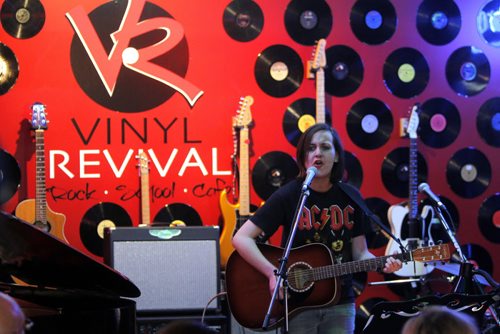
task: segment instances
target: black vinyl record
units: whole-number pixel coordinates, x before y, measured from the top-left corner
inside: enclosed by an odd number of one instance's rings
[[[469,244],[462,245],[461,249],[464,255],[474,267],[484,270],[490,274],[493,274],[494,268],[494,264],[491,255],[483,246],[477,244],[467,243]],[[458,253],[456,252],[452,255],[452,259],[459,259]]]
[[[485,42],[490,45],[494,47],[500,47],[500,32],[498,29],[499,20],[498,11],[500,7],[500,0],[492,0],[487,2],[486,2],[477,15],[477,28],[479,33]]]
[[[483,51],[476,47],[470,46],[466,46],[458,49],[453,52],[448,59],[446,65],[446,77],[448,82],[451,87],[458,95],[467,97],[476,95],[483,91],[487,86],[490,80],[491,70],[489,61]]]
[[[38,0],[10,0],[4,2],[0,11],[0,19],[3,27],[8,34],[19,39],[26,39],[35,36],[43,27],[45,20],[45,11],[42,3]]]
[[[495,147],[500,147],[500,97],[496,97],[488,100],[481,106],[477,115],[476,122],[476,127],[479,134],[484,141],[488,144]]]
[[[291,38],[298,43],[305,45],[314,45],[320,38],[325,38],[330,34],[332,27],[333,19],[330,7],[326,1],[322,0],[310,1],[312,0],[292,0],[287,6],[284,19],[286,29]]]
[[[19,67],[18,62],[14,53],[9,47],[4,44],[0,42],[0,66],[1,70],[0,81],[0,95],[2,95],[9,91],[16,82],[18,77],[19,71]]]
[[[371,98],[366,98],[355,103],[349,111],[346,120],[346,125],[348,134],[353,143],[362,148],[367,149],[375,149],[380,147],[388,141],[394,126],[391,112],[388,107],[384,103],[377,99]]]
[[[388,220],[388,212],[390,205],[388,202],[383,199],[376,197],[366,198],[365,202],[370,210],[389,231],[391,229],[390,224]],[[374,222],[371,222],[371,232],[366,235],[367,244],[370,249],[374,249],[386,246],[390,238],[390,237],[379,225]]]
[[[274,97],[285,97],[295,92],[299,87],[302,82],[304,74],[304,70],[301,58],[292,48],[284,45],[272,45],[259,54],[254,69],[254,73],[258,86],[266,93]]]
[[[223,18],[223,25],[226,32],[230,37],[238,41],[247,42],[252,40],[259,36],[262,30],[264,22],[263,12],[259,6],[254,1],[248,0],[235,0],[230,2],[224,11]]]
[[[155,226],[159,226],[163,225],[170,226],[202,226],[203,224],[200,216],[196,210],[188,204],[180,203],[172,203],[164,206],[155,216],[152,224]]]
[[[453,0],[443,0],[439,1],[429,0],[424,0],[418,8],[417,17],[417,29],[421,36],[428,42],[434,45],[444,45],[452,41],[459,33],[461,26],[461,16],[459,8]]]
[[[0,205],[6,202],[16,193],[20,183],[21,178],[21,174],[19,165],[15,158],[10,154],[2,149],[0,149]]]
[[[255,191],[262,200],[267,200],[272,193],[285,184],[296,177],[299,171],[298,167],[294,159],[289,155],[280,151],[273,151],[265,154],[258,159],[253,168],[252,173],[252,184]]]
[[[350,23],[351,29],[356,37],[361,41],[368,44],[373,45],[381,44],[389,40],[393,35],[396,29],[397,22],[396,11],[394,7],[389,0],[379,0],[375,1],[369,0],[358,0],[352,8],[350,16]]]
[[[331,47],[326,50],[327,67],[325,73],[325,90],[333,96],[342,97],[352,94],[360,87],[364,74],[364,69],[363,64],[359,55],[354,49],[344,45],[337,45]]]
[[[409,147],[399,147],[390,152],[384,159],[381,170],[382,182],[389,192],[395,196],[403,198],[409,198]],[[423,156],[417,151],[417,183],[426,182],[428,174],[427,164]]]
[[[361,186],[363,178],[363,172],[361,164],[356,156],[352,152],[345,151],[345,167],[343,176],[342,181],[350,184],[359,189]]]
[[[383,73],[384,82],[388,90],[394,95],[401,98],[411,98],[416,96],[423,92],[429,82],[430,70],[427,61],[421,52],[413,48],[405,47],[395,50],[388,56],[384,64]]]
[[[500,241],[500,193],[497,193],[484,200],[479,209],[478,220],[480,230],[484,237],[488,240],[499,245]]]
[[[419,137],[423,143],[431,147],[438,148],[442,148],[447,146],[454,142],[460,132],[461,122],[460,113],[454,104],[443,98],[433,98],[422,104],[419,116]]]
[[[293,102],[285,111],[283,119],[283,130],[288,142],[294,146],[296,146],[302,133],[308,128],[316,123],[316,103],[315,99],[309,98],[302,98]],[[327,124],[331,124],[331,113],[327,108],[325,111],[325,121]]]
[[[491,180],[491,166],[486,155],[477,149],[472,147],[468,147],[460,150],[454,154],[447,164],[446,175],[448,183],[453,191],[458,195],[464,198],[473,198],[483,193],[488,186]]]
[[[102,202],[91,207],[84,215],[80,224],[80,237],[86,249],[96,256],[103,256],[103,251],[104,229],[114,227],[132,226],[132,221],[126,210],[117,204],[109,202]]]

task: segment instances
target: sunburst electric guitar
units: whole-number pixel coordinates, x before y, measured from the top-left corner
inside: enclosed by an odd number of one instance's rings
[[[150,214],[150,209],[149,186],[149,161],[147,156],[145,152],[141,152],[137,157],[138,161],[139,175],[140,179],[141,207],[141,223],[138,225],[141,227],[146,227],[151,225]]]
[[[419,215],[418,200],[418,167],[417,130],[419,123],[419,105],[415,104],[411,111],[407,128],[407,132],[410,140],[409,153],[409,175],[408,179],[409,185],[409,195],[408,204],[404,206],[399,204],[391,206],[388,211],[388,218],[392,232],[396,237],[401,239],[406,215],[407,217],[407,222],[408,237],[401,240],[402,244],[410,250],[427,245],[432,242],[430,235],[426,237],[424,220],[426,217]],[[434,267],[421,262],[408,261],[397,271],[393,274],[403,277],[420,276],[430,273]],[[391,239],[388,243],[385,254],[389,255],[399,251],[399,244]]]
[[[311,308],[332,305],[338,302],[340,294],[339,276],[360,272],[380,270],[384,267],[388,256],[350,262],[335,264],[328,248],[322,244],[310,244],[290,250],[289,265],[287,272],[289,286],[288,315],[293,316],[301,311]],[[233,252],[227,262],[226,277],[227,298],[231,313],[242,326],[252,329],[261,329],[271,298],[268,285],[268,279],[242,258],[237,252]],[[442,244],[429,247],[416,249],[411,252],[390,255],[402,261],[421,261],[428,262],[449,260],[450,252],[448,244]],[[272,263],[278,267],[284,249],[270,245],[262,244],[258,246],[266,258]],[[271,313],[269,330],[277,326],[284,320],[285,307],[284,303],[275,303]]]
[[[233,204],[228,201],[226,190],[222,191],[219,201],[224,223],[220,239],[220,245],[221,265],[224,269],[230,255],[234,250],[232,243],[232,237],[239,227],[251,216],[250,199],[249,159],[249,149],[250,145],[249,132],[249,128],[252,123],[252,117],[250,108],[254,101],[253,97],[247,96],[240,101],[240,107],[238,111],[238,115],[233,118],[233,127],[239,128],[239,186],[238,203]]]
[[[62,241],[67,242],[64,232],[64,226],[66,219],[64,214],[54,212],[49,208],[46,199],[45,145],[44,134],[48,127],[48,123],[45,106],[39,102],[32,105],[31,121],[32,127],[35,133],[35,138],[36,178],[35,199],[28,199],[23,201],[18,204],[15,210],[15,215],[21,219],[34,225],[44,231],[49,233]]]
[[[325,78],[324,69],[326,66],[326,55],[325,51],[326,45],[326,39],[320,39],[316,44],[313,52],[313,56],[310,63],[311,68],[311,72],[314,73],[316,92],[316,117],[315,119],[316,123],[326,123],[325,112]]]

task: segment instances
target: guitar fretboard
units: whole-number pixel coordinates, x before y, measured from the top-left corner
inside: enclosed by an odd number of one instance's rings
[[[325,114],[325,97],[324,88],[325,83],[324,72],[323,68],[318,68],[315,74],[316,80],[316,123],[326,123]]]
[[[409,151],[409,219],[413,222],[417,219],[418,213],[418,157],[417,138],[410,138]]]
[[[245,126],[240,129],[240,167],[239,190],[239,209],[240,215],[245,216],[249,216],[250,214],[249,175],[249,128]]]
[[[47,221],[46,198],[46,187],[45,164],[44,134],[44,130],[35,130],[35,147],[36,169],[36,174],[35,215],[35,220],[39,222],[46,223]]]

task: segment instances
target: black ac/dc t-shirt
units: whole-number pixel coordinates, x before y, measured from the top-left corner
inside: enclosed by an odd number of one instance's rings
[[[311,243],[321,243],[327,246],[331,252],[335,263],[343,263],[352,261],[351,241],[354,237],[367,234],[369,225],[365,221],[365,215],[356,203],[343,191],[339,185],[335,184],[328,192],[317,192],[311,189],[299,219],[297,230],[292,248]],[[293,224],[295,211],[301,194],[302,183],[297,180],[292,180],[273,193],[261,208],[250,218],[252,222],[261,228],[267,236],[271,236],[282,225],[283,231],[281,246],[285,246]],[[340,303],[353,302],[355,297],[352,288],[352,275],[346,275],[341,277],[342,286]],[[349,185],[343,183],[344,187],[348,186],[353,188]]]

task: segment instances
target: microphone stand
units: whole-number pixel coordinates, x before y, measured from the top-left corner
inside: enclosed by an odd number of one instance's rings
[[[276,300],[278,299],[280,286],[282,285],[284,293],[285,314],[284,329],[283,333],[288,333],[288,283],[288,279],[286,269],[288,259],[298,226],[298,222],[307,198],[310,194],[309,188],[307,185],[303,185],[298,205],[295,212],[293,226],[288,238],[282,258],[281,257],[279,269],[275,271],[275,275],[277,278],[277,282],[263,323],[262,327],[265,331],[269,324],[272,309]]]

